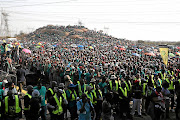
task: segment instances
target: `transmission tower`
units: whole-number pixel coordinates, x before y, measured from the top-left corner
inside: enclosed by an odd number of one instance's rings
[[[83,24],[79,19],[78,24],[80,26],[84,25]]]
[[[2,10],[1,13],[1,29],[0,29],[1,31],[1,35],[4,36],[9,36],[10,35],[9,32],[8,17],[9,15],[7,14],[9,13],[7,13]]]
[[[109,27],[105,27],[104,25],[104,30],[107,35],[108,33]]]

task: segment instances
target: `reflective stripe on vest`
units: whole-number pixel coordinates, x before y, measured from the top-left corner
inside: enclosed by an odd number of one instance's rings
[[[88,92],[84,93],[88,96],[86,97],[89,98],[91,102],[92,104],[93,102],[93,94],[91,92],[89,96]]]
[[[56,94],[53,96],[55,100],[58,107],[57,109],[52,111],[53,115],[54,114],[60,115],[63,111],[62,104],[62,97],[60,97],[60,102],[58,99],[56,95]]]
[[[109,81],[110,88],[112,91],[112,81]]]
[[[171,75],[174,75],[174,72],[169,70],[168,69],[168,73]]]
[[[15,113],[20,113],[21,112],[21,108],[19,106],[19,100],[18,95],[14,95],[15,97]],[[5,99],[5,114],[8,114],[8,106],[9,108],[8,104],[8,100],[9,96],[6,96]]]
[[[128,91],[130,91],[130,89],[126,81],[124,81],[125,84]]]
[[[161,86],[162,88],[162,80],[160,79],[158,79],[160,87]]]
[[[155,81],[153,79],[152,81],[154,88],[156,88]]]
[[[97,95],[95,90],[93,90],[94,98],[97,99]],[[102,98],[102,94],[101,90],[98,90],[99,93],[101,98]],[[93,101],[93,104],[96,104],[97,102],[98,101]]]
[[[74,94],[71,93],[73,92],[69,89],[68,89],[70,93],[70,94],[72,97],[70,101],[72,101],[76,100],[77,95],[75,90],[74,89]]]
[[[67,98],[65,90],[63,90],[63,93],[62,96],[65,97],[63,98],[67,100]]]
[[[79,96],[81,96],[83,92],[82,93],[81,85],[79,81],[77,81],[78,85],[79,92]],[[86,91],[86,84],[84,84],[84,94]]]
[[[95,83],[94,86],[91,82],[90,85],[94,90],[96,90]]]
[[[125,98],[126,96],[127,98],[127,90],[128,89],[124,88],[124,91],[122,87],[119,87],[121,90]],[[122,99],[121,95],[119,98]]]
[[[147,83],[143,83],[143,95],[146,95],[146,87]]]
[[[162,72],[161,75],[162,80],[165,80],[166,74],[165,72],[163,76]]]
[[[118,84],[119,82],[119,86],[121,86],[121,81],[119,79]]]
[[[53,96],[54,94],[54,93],[52,89],[52,88],[47,89],[50,91]]]
[[[118,91],[118,84],[119,84],[117,80],[115,80],[115,82],[116,86],[115,91]]]
[[[30,100],[32,97],[32,96],[27,93],[24,95],[29,97]],[[24,107],[24,110],[30,110],[30,104],[28,108]]]
[[[128,81],[130,86],[130,91],[132,88],[132,86],[131,81]]]
[[[81,85],[79,81],[77,81],[78,85],[79,92],[79,96],[83,95],[82,94]]]
[[[173,81],[171,81],[169,86],[168,90],[174,90],[174,86]]]

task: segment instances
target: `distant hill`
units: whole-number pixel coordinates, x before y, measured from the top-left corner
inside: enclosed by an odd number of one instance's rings
[[[37,29],[33,32],[28,34],[21,34],[16,36],[17,38],[21,40],[34,41],[55,41],[62,40],[66,38],[73,40],[73,39],[80,40],[102,40],[106,39],[119,40],[124,40],[122,39],[118,39],[116,38],[103,33],[103,31],[102,30],[98,31],[90,30],[89,29],[84,27],[85,26],[60,26],[48,25]]]

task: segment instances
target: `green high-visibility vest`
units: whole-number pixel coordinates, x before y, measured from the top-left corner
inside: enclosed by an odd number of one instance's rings
[[[57,97],[56,94],[53,96],[55,100],[58,107],[57,108],[57,109],[52,111],[53,114],[57,114],[58,115],[62,114],[63,110],[62,105],[62,97],[60,97],[59,101]]]
[[[16,114],[21,112],[21,109],[19,105],[19,100],[18,95],[14,95],[15,97],[15,112]],[[8,100],[9,96],[6,96],[5,99],[5,114],[8,114],[8,108],[9,108],[8,104]]]
[[[54,94],[54,93],[52,89],[52,88],[47,89],[50,91],[53,96]]]
[[[76,100],[77,96],[76,91],[74,89],[74,94],[71,93],[73,92],[69,89],[68,89],[70,93],[71,96],[72,94],[72,97],[70,101],[72,101]]]
[[[27,93],[24,95],[29,97],[30,100],[32,97],[30,94]],[[29,104],[28,108],[24,107],[24,110],[30,110],[30,106]]]
[[[127,98],[127,90],[128,89],[124,88],[124,91],[122,87],[119,87],[122,92],[125,98],[126,96]],[[119,96],[120,99],[123,99],[121,98],[123,97]]]

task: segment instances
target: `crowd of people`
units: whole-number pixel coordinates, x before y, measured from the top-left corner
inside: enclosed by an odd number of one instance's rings
[[[6,51],[6,43],[3,43],[1,47],[1,69],[12,74],[17,74],[17,81],[13,81],[9,80],[6,84],[2,81],[0,85],[0,119],[11,120],[22,118],[22,113],[24,113],[26,120],[37,120],[40,118],[44,120],[48,119],[47,114],[49,112],[51,120],[58,120],[70,118],[73,120],[77,119],[82,120],[92,120],[131,119],[135,116],[140,117],[148,115],[154,120],[160,120],[164,118],[169,118],[169,112],[176,112],[176,119],[180,119],[178,115],[180,106],[180,82],[179,57],[173,57],[169,58],[168,65],[166,66],[159,55],[153,56],[144,55],[144,51],[149,47],[144,45],[135,46],[133,42],[124,40],[120,40],[91,30],[82,33],[85,37],[90,35],[91,39],[77,39],[71,40],[68,38],[63,38],[51,39],[51,34],[42,35],[38,32],[29,34],[40,38],[36,41],[32,38],[26,38],[22,41],[23,47],[31,50],[31,53],[25,53],[19,45],[12,48],[11,51]],[[13,72],[13,64],[18,64],[17,70]],[[68,32],[70,32],[70,27],[63,27],[59,30],[64,29]],[[27,80],[28,73],[33,73]],[[149,49],[153,50],[158,46],[154,46]],[[26,89],[27,93],[23,94],[23,89]],[[138,56],[132,55],[132,53],[140,54]],[[77,46],[72,46],[72,44],[77,44]],[[35,80],[35,84],[30,83]],[[16,86],[20,86],[17,91]],[[52,47],[55,43],[57,46]],[[47,40],[42,41],[42,38]],[[27,40],[32,40],[28,42]]]

